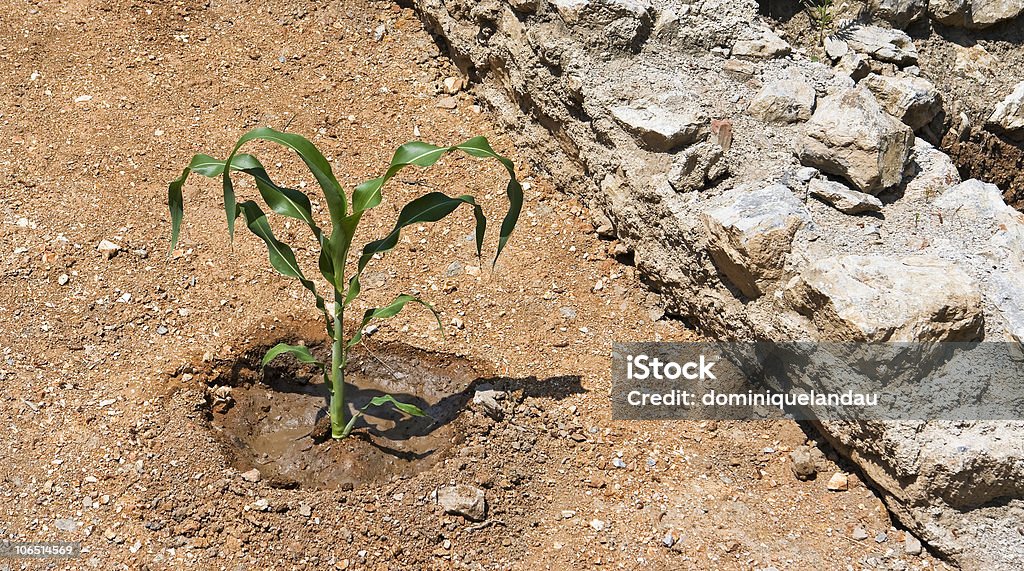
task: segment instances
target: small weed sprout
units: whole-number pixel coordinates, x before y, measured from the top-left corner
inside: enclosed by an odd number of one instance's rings
[[[803,5],[813,27],[817,30],[818,36],[818,45],[823,47],[825,39],[833,28],[835,23],[835,13],[833,0],[801,0],[801,4]]]
[[[282,275],[296,279],[313,294],[317,307],[323,315],[332,345],[331,363],[321,363],[302,345],[278,344],[268,351],[261,362],[264,366],[279,355],[290,354],[300,362],[319,367],[331,392],[329,411],[332,438],[341,439],[350,435],[359,417],[371,406],[389,405],[408,415],[425,416],[424,412],[414,405],[401,402],[391,395],[378,396],[348,417],[346,411],[344,375],[349,349],[360,341],[364,327],[373,320],[392,318],[411,302],[428,307],[441,327],[441,318],[428,303],[412,295],[402,294],[385,306],[366,310],[352,335],[346,338],[344,324],[345,311],[360,294],[360,276],[370,261],[398,245],[401,230],[409,225],[439,221],[463,205],[469,205],[474,211],[477,255],[481,255],[487,220],[480,205],[469,195],[451,197],[439,192],[430,192],[411,201],[402,208],[393,229],[382,238],[368,243],[361,249],[352,274],[346,277],[346,266],[358,225],[364,213],[382,203],[382,186],[407,166],[430,167],[447,153],[462,152],[473,157],[495,159],[507,170],[509,178],[506,190],[509,206],[500,227],[495,262],[505,246],[518,220],[523,205],[523,190],[515,175],[513,162],[495,152],[484,137],[475,137],[457,146],[439,147],[416,141],[406,143],[397,149],[384,175],[357,185],[348,198],[335,177],[328,161],[312,143],[299,135],[258,127],[240,138],[225,161],[197,154],[178,178],[168,185],[168,202],[172,223],[171,250],[177,246],[183,214],[182,187],[191,173],[213,178],[222,177],[224,202],[229,237],[233,238],[236,220],[242,217],[248,229],[266,243],[271,265]],[[309,228],[320,246],[318,270],[331,287],[334,302],[327,302],[299,267],[292,248],[275,237],[265,213],[256,201],[236,201],[231,174],[236,172],[251,176],[263,201],[276,214],[301,221]],[[329,211],[331,227],[327,233],[319,227],[313,217],[310,200],[303,192],[277,185],[254,155],[237,153],[243,145],[251,140],[263,140],[279,144],[297,153],[319,184]]]

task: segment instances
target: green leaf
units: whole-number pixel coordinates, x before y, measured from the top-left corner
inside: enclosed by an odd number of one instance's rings
[[[224,162],[215,159],[207,155],[197,154],[191,160],[189,164],[178,178],[169,183],[168,192],[168,205],[170,212],[172,224],[172,231],[170,251],[175,250],[179,237],[181,224],[183,216],[183,201],[182,188],[189,175],[193,172],[210,178],[220,175],[223,171]]]
[[[357,186],[353,193],[352,206],[354,212],[361,212],[375,207],[380,204],[382,198],[381,191],[383,185],[405,167],[411,165],[423,167],[429,167],[435,163],[443,156],[454,149],[454,147],[439,147],[418,141],[411,141],[399,147],[394,154],[390,165],[384,176],[364,182]]]
[[[304,276],[298,264],[293,251],[288,245],[276,239],[272,231],[266,216],[260,207],[254,201],[246,201],[238,205],[239,210],[244,214],[249,229],[266,243],[271,264],[282,275],[298,279],[303,286],[313,294],[316,300],[316,304],[327,320],[328,331],[333,338],[333,329],[332,318],[327,311],[325,301],[317,292],[315,284]]]
[[[218,176],[223,173],[225,161],[221,161],[204,154],[197,154],[191,160],[189,166],[184,169],[180,177],[169,183],[168,192],[168,205],[171,213],[172,223],[171,252],[175,249],[179,236],[181,223],[183,216],[183,204],[182,187],[191,172],[210,178]],[[260,163],[251,155],[243,154],[235,157],[232,170],[241,170]]]
[[[505,168],[509,175],[509,181],[507,185],[506,192],[509,203],[509,208],[502,222],[499,234],[499,240],[494,260],[492,263],[496,263],[519,219],[524,201],[523,190],[515,175],[515,169],[512,161],[500,155],[493,150],[485,137],[479,136],[471,139],[456,147],[460,150],[476,157],[493,158],[499,161]]]
[[[482,247],[482,242],[486,227],[486,220],[481,208],[475,201],[472,196],[466,195],[455,197],[450,197],[440,192],[431,192],[415,199],[406,204],[402,209],[394,227],[384,238],[369,243],[364,247],[357,266],[357,273],[361,273],[374,255],[386,252],[394,248],[398,243],[401,229],[410,225],[425,222],[435,222],[442,219],[463,204],[469,204],[473,206],[476,220],[476,231],[478,254]]]
[[[360,410],[364,411],[371,406],[381,406],[386,404],[390,404],[400,411],[411,416],[422,417],[428,416],[423,410],[414,405],[400,402],[391,395],[382,395],[374,398],[365,406]]]
[[[503,165],[509,174],[509,180],[506,190],[509,206],[501,225],[498,244],[493,263],[498,259],[518,221],[523,205],[523,190],[515,175],[514,163],[495,152],[485,137],[480,136],[453,147],[439,147],[416,141],[407,143],[396,150],[389,168],[384,176],[367,181],[357,186],[353,194],[352,202],[355,215],[381,204],[381,187],[404,167],[411,165],[426,167],[434,164],[448,152],[461,151],[473,157],[496,159]],[[350,281],[344,304],[348,305],[360,293],[359,276],[374,255],[383,253],[392,249],[397,245],[401,229],[408,225],[420,222],[435,222],[445,217],[457,208],[461,202],[473,205],[476,223],[475,236],[478,256],[481,255],[487,221],[480,207],[471,196],[465,195],[453,198],[439,192],[434,192],[414,200],[403,208],[393,230],[383,238],[365,245],[359,260],[356,273]],[[345,239],[350,241],[353,233],[344,232]]]
[[[306,346],[298,345],[291,345],[284,343],[279,343],[269,350],[265,355],[261,363],[261,367],[265,366],[274,359],[283,354],[292,354],[300,363],[315,365],[321,369],[325,368],[325,364],[317,360],[310,352]]]
[[[355,333],[346,346],[351,347],[361,340],[363,328],[373,319],[385,319],[390,318],[396,315],[410,302],[422,305],[430,310],[433,314],[438,323],[439,329],[443,328],[441,322],[440,316],[432,306],[417,297],[406,294],[401,294],[394,299],[391,303],[386,306],[379,308],[373,308],[366,310],[362,320]]]
[[[297,153],[309,169],[316,179],[322,190],[330,212],[331,220],[335,224],[347,215],[346,198],[327,160],[310,141],[296,134],[279,132],[268,127],[261,127],[248,132],[239,139],[225,163],[232,165],[238,149],[247,142],[254,140],[264,140],[277,143],[290,149]],[[225,172],[224,180],[225,208],[234,203],[233,187],[230,180],[229,172]],[[233,234],[233,222],[229,216],[229,234]]]

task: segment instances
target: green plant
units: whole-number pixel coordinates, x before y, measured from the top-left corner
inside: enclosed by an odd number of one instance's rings
[[[833,28],[835,21],[834,4],[833,0],[801,0],[801,3],[807,13],[811,23],[818,33],[818,45],[823,46],[826,35]]]
[[[440,317],[432,306],[415,296],[402,293],[386,306],[366,310],[351,336],[345,337],[344,326],[345,311],[360,294],[360,277],[370,260],[396,247],[402,229],[413,224],[439,221],[465,203],[474,210],[477,256],[481,255],[487,221],[480,205],[469,195],[450,197],[440,192],[430,192],[411,201],[402,208],[393,229],[382,238],[368,243],[361,250],[351,276],[346,279],[346,267],[356,231],[363,214],[382,203],[382,187],[406,166],[430,167],[448,153],[460,151],[474,157],[497,159],[510,174],[506,192],[510,207],[502,220],[494,261],[498,258],[517,222],[522,208],[523,194],[511,161],[495,152],[484,137],[476,137],[453,147],[439,147],[416,141],[406,143],[397,149],[385,174],[357,185],[348,198],[335,177],[328,161],[312,143],[299,135],[259,128],[242,135],[224,162],[205,155],[196,155],[178,178],[168,185],[168,202],[172,223],[171,250],[177,245],[183,214],[182,187],[191,172],[211,178],[222,176],[224,203],[229,236],[233,239],[236,219],[243,217],[247,227],[267,245],[271,265],[282,275],[296,279],[313,294],[317,307],[324,316],[328,334],[332,341],[332,357],[329,365],[318,361],[304,345],[277,344],[262,359],[263,366],[282,354],[291,354],[302,363],[318,366],[331,393],[329,411],[332,438],[346,438],[368,406],[390,405],[409,415],[422,416],[424,412],[414,405],[400,402],[391,395],[377,397],[347,418],[344,391],[344,372],[349,349],[360,340],[364,327],[373,319],[387,319],[397,314],[409,303],[422,304],[433,313],[440,327]],[[319,272],[331,287],[334,302],[328,302],[318,292],[315,284],[301,270],[291,247],[275,238],[266,215],[256,201],[237,202],[231,172],[240,172],[252,177],[263,200],[272,211],[282,216],[299,220],[309,227],[320,247]],[[329,233],[324,232],[314,220],[310,200],[303,192],[276,185],[255,155],[237,153],[244,144],[253,140],[263,140],[279,144],[297,153],[319,184],[328,208],[331,226]]]

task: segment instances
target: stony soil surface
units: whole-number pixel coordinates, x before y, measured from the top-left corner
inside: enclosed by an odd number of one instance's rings
[[[410,11],[385,2],[215,2],[141,3],[113,0],[72,2],[3,2],[0,23],[0,380],[0,540],[81,540],[88,553],[70,564],[15,561],[10,568],[195,569],[653,568],[658,569],[944,568],[942,561],[906,553],[903,532],[894,529],[879,499],[852,474],[848,491],[827,491],[831,474],[850,468],[824,458],[816,480],[796,480],[787,454],[809,438],[797,424],[612,422],[607,401],[610,344],[614,340],[694,339],[680,323],[666,320],[629,265],[616,261],[617,243],[598,240],[586,211],[531,168],[530,149],[516,149],[490,124],[469,93],[444,94],[442,81],[456,73]],[[336,490],[276,486],[272,478],[243,477],[211,423],[215,390],[234,369],[250,366],[260,347],[316,330],[305,291],[272,273],[256,240],[243,234],[229,246],[216,184],[197,180],[187,187],[182,249],[169,258],[165,186],[196,151],[222,155],[242,132],[260,124],[314,136],[346,185],[378,175],[394,147],[414,137],[449,143],[482,132],[515,161],[531,186],[521,226],[494,271],[475,259],[467,217],[415,231],[365,282],[367,305],[413,289],[432,299],[450,325],[439,335],[424,312],[411,311],[385,325],[368,343],[371,351],[400,340],[438,356],[459,355],[504,392],[498,420],[471,405],[458,415],[461,441],[449,457],[418,473]],[[452,159],[437,175],[403,174],[368,223],[367,240],[388,226],[404,199],[432,188],[470,190],[493,212],[501,207],[500,172],[467,159]],[[447,514],[432,500],[436,488],[458,483],[484,490],[489,509],[482,523]],[[299,184],[303,179],[290,156],[257,146],[278,180]],[[304,264],[316,259],[311,239],[296,251]],[[302,245],[305,234],[279,225],[278,234]],[[121,247],[110,259],[95,249],[104,239]]]

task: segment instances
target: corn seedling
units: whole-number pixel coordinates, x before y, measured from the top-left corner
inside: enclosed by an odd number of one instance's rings
[[[439,192],[430,192],[411,201],[402,208],[393,229],[382,238],[368,243],[360,251],[351,275],[346,277],[346,267],[358,225],[364,213],[381,204],[383,186],[406,166],[429,167],[448,153],[462,152],[473,157],[498,160],[510,175],[506,190],[509,206],[500,226],[495,261],[503,250],[518,220],[522,208],[523,192],[511,161],[495,152],[484,137],[475,137],[457,146],[439,147],[416,141],[406,143],[397,149],[384,175],[357,185],[349,198],[335,177],[328,161],[312,143],[299,135],[259,127],[241,136],[226,160],[218,160],[206,155],[196,155],[178,178],[171,182],[168,189],[168,202],[172,223],[171,250],[176,248],[183,215],[183,185],[191,172],[210,178],[222,177],[224,203],[229,237],[233,239],[236,220],[242,218],[247,228],[267,245],[271,266],[284,276],[296,279],[313,295],[317,307],[323,315],[332,345],[331,363],[320,362],[302,345],[278,344],[268,351],[261,362],[264,366],[278,356],[290,354],[300,362],[319,368],[331,393],[329,412],[332,438],[339,439],[347,437],[368,407],[389,405],[408,415],[424,416],[422,409],[387,395],[376,397],[366,406],[348,415],[345,399],[344,371],[349,351],[361,338],[363,330],[371,321],[395,316],[410,302],[429,308],[441,327],[440,315],[428,303],[413,295],[401,294],[385,306],[366,310],[352,334],[346,338],[344,325],[345,311],[360,294],[360,277],[369,262],[398,245],[401,229],[414,224],[437,222],[465,204],[474,209],[477,256],[481,256],[487,221],[480,205],[469,195],[451,197]],[[255,200],[237,202],[231,176],[234,172],[251,176],[261,197],[273,213],[303,222],[309,228],[320,247],[318,270],[331,288],[333,302],[327,301],[301,270],[291,247],[275,238],[266,214]],[[305,193],[275,184],[256,156],[238,153],[243,144],[254,140],[263,140],[279,144],[297,153],[318,183],[329,211],[331,227],[327,233],[318,226],[312,214],[311,202]]]

